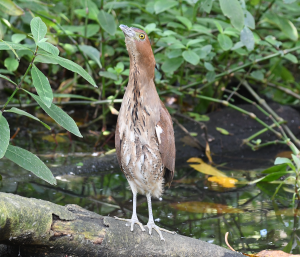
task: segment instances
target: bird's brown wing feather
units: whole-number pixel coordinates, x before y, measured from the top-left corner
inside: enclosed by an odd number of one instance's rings
[[[160,101],[161,106],[160,111],[160,121],[156,124],[162,128],[162,133],[160,134],[160,138],[161,142],[159,145],[159,151],[160,151],[163,163],[166,168],[164,176],[166,185],[167,183],[170,187],[170,185],[173,179],[175,168],[175,154],[176,156],[175,142],[173,126],[173,123],[170,115],[168,111],[164,105],[163,102]]]
[[[118,123],[120,122],[117,122],[116,126],[115,135],[115,145],[117,157],[119,165],[122,171],[124,170],[122,170],[121,159],[121,151],[120,146],[121,148],[121,143],[119,129],[119,125]]]

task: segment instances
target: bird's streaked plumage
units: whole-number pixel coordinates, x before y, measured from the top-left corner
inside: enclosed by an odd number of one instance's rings
[[[130,69],[129,80],[119,114],[116,129],[115,138],[116,150],[119,164],[127,179],[132,190],[134,206],[133,215],[131,220],[132,230],[134,223],[141,225],[138,221],[136,214],[136,194],[141,193],[147,196],[149,212],[149,221],[147,225],[151,234],[152,227],[159,233],[162,239],[161,229],[154,224],[151,206],[151,196],[158,197],[162,194],[164,184],[170,185],[174,176],[175,162],[175,147],[174,134],[171,116],[159,98],[154,82],[155,59],[152,50],[149,38],[143,30],[135,28],[130,28],[124,25],[120,26],[125,35],[125,40],[130,59]]]

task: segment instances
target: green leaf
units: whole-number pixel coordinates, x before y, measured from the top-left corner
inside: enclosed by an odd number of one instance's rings
[[[0,41],[0,50],[13,50],[11,49],[18,50],[28,50],[32,52],[33,52],[32,50],[24,46],[24,45],[11,42],[6,41],[2,41],[1,43]]]
[[[188,62],[194,65],[197,65],[199,63],[200,59],[200,58],[193,50],[189,49],[185,51],[182,54],[183,58]]]
[[[63,58],[59,56],[50,55],[46,54],[41,54],[37,57],[41,56],[43,61],[48,61],[48,63],[59,64],[65,68],[69,70],[77,73],[83,77],[85,79],[92,85],[95,87],[97,87],[93,79],[82,67],[75,63],[67,59]],[[38,59],[36,59],[36,61],[40,61],[42,59],[40,58]]]
[[[9,144],[10,138],[10,132],[9,125],[7,121],[4,116],[0,113],[0,159],[4,156],[6,151]]]
[[[79,45],[79,47],[83,53],[84,52],[91,60],[93,60],[97,63],[100,68],[102,68],[102,66],[100,62],[100,52],[95,48],[91,46],[87,45]]]
[[[107,71],[100,71],[99,74],[100,76],[111,79],[116,81],[117,79],[118,81],[118,77],[117,74]]]
[[[287,163],[292,164],[291,160],[287,158],[281,157],[277,157],[274,163],[276,165],[285,163],[287,164],[289,164]]]
[[[287,165],[288,164],[284,163],[282,164],[276,165],[269,168],[261,172],[264,174],[268,174],[277,172],[286,171]]]
[[[253,184],[260,182],[269,182],[274,181],[278,179],[283,176],[291,173],[291,171],[283,171],[281,172],[271,173],[266,176],[253,181],[249,183],[250,185]]]
[[[47,42],[38,42],[37,45],[44,50],[54,55],[58,56],[59,54],[59,49],[53,45]]]
[[[221,47],[224,51],[230,50],[231,49],[233,45],[232,41],[228,36],[223,34],[219,34],[218,37],[218,41]]]
[[[298,62],[298,60],[296,56],[292,54],[289,53],[283,56],[283,57],[288,60],[295,64],[299,63]]]
[[[9,112],[14,113],[21,115],[26,116],[40,122],[41,123],[49,130],[51,130],[51,128],[46,124],[36,117],[24,111],[14,107],[13,107],[9,110],[5,110],[5,112]]]
[[[244,13],[242,8],[241,5],[238,0],[233,0],[227,1],[229,0],[219,0],[220,2],[220,4],[223,14],[229,18],[233,26],[240,31],[243,29],[244,25]]]
[[[211,63],[207,62],[206,63],[205,61],[204,66],[208,71],[214,71],[214,68]]]
[[[246,26],[252,29],[255,29],[255,22],[254,18],[250,12],[248,11],[246,11],[245,22],[245,26]]]
[[[207,45],[203,47],[199,50],[201,51],[197,53],[199,55],[200,59],[202,59],[206,58],[206,56],[210,53],[212,49],[212,45]]]
[[[218,21],[214,21],[215,24],[220,33],[224,34],[223,33],[223,28],[219,22]]]
[[[42,39],[44,38],[47,32],[47,28],[46,24],[42,21],[40,17],[36,17],[32,19],[30,25],[32,34],[33,34],[34,39],[36,42],[37,43]]]
[[[9,145],[6,152],[5,157],[14,162],[23,168],[33,173],[38,177],[46,181],[51,184],[56,185],[56,180],[52,174],[50,170],[37,156],[26,150],[15,146]]]
[[[1,0],[0,3],[0,12],[6,13],[6,14],[14,16],[19,16],[24,14],[24,11],[18,6],[10,0]]]
[[[0,74],[0,77],[4,79],[17,86],[17,84],[7,77]]]
[[[250,73],[251,77],[252,77],[259,80],[263,80],[264,79],[264,75],[262,71],[258,70],[256,71],[254,71]]]
[[[160,13],[172,8],[173,7],[178,5],[178,2],[173,0],[165,0],[163,1],[159,0],[155,2],[154,9],[156,14]]]
[[[252,51],[254,48],[255,43],[253,34],[251,30],[247,27],[245,26],[241,32],[240,37],[241,42],[245,45],[248,51]]]
[[[211,11],[213,3],[214,0],[203,0],[205,1],[201,1],[201,7],[205,12],[209,14]]]
[[[180,21],[182,24],[186,26],[188,30],[191,30],[192,26],[193,26],[191,21],[187,18],[182,16],[176,16],[176,19]]]
[[[179,58],[175,58],[169,59],[163,63],[161,68],[162,68],[163,71],[167,73],[172,73],[178,69],[181,65],[183,62],[184,61],[182,57],[177,57]]]
[[[221,134],[226,135],[233,135],[230,133],[226,130],[222,128],[218,127],[216,127],[216,130],[220,132]]]
[[[18,43],[25,39],[27,37],[26,34],[13,34],[11,38],[12,42],[14,43]]]
[[[54,93],[53,96],[55,98],[71,98],[80,99],[92,101],[97,101],[97,99],[83,96],[82,95],[66,94],[58,94]]]
[[[300,169],[300,161],[299,157],[295,156],[297,155],[292,154],[292,156],[293,160],[297,167],[298,172]]]
[[[61,109],[52,103],[50,108],[47,107],[41,100],[38,96],[31,93],[26,90],[22,89],[26,92],[32,96],[46,113],[60,125],[64,128],[69,131],[75,135],[79,137],[83,137],[82,136],[76,124],[72,118]]]
[[[202,38],[198,39],[193,39],[188,41],[186,45],[188,47],[192,45],[197,44],[201,42],[204,42],[206,40]]]
[[[19,62],[14,58],[9,57],[7,58],[6,58],[4,62],[4,66],[10,71],[14,71],[17,70],[18,66],[19,66]]]
[[[209,83],[214,81],[216,77],[216,73],[214,71],[210,71],[206,74],[206,78]]]
[[[33,64],[32,66],[31,73],[34,87],[36,88],[38,94],[43,102],[48,108],[50,107],[53,100],[53,95],[51,87],[47,77]]]
[[[114,18],[111,14],[106,13],[105,11],[101,10],[98,15],[98,21],[101,27],[107,32],[111,35],[114,35],[116,31],[116,24]]]

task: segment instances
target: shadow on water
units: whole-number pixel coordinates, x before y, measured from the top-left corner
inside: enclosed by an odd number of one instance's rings
[[[264,249],[283,249],[287,247],[293,248],[293,253],[300,253],[296,238],[298,237],[299,231],[298,217],[293,214],[290,200],[293,194],[288,191],[281,190],[275,201],[269,200],[278,185],[268,184],[259,187],[254,185],[250,186],[244,184],[231,188],[213,187],[208,180],[208,176],[195,170],[186,162],[188,158],[182,158],[177,165],[174,180],[170,188],[166,188],[162,198],[153,200],[153,212],[156,223],[160,226],[184,235],[226,247],[224,236],[227,231],[229,232],[229,242],[235,250],[243,252],[257,252]],[[93,146],[94,139],[90,135],[86,135],[84,140],[73,139],[71,145],[68,135],[60,134],[58,145],[46,135],[31,130],[31,136],[27,135],[25,139],[21,134],[14,139],[14,143],[36,153],[50,167],[57,180],[57,186],[53,186],[37,178],[33,174],[22,169],[5,158],[0,161],[0,168],[3,179],[0,183],[0,191],[10,193],[47,200],[60,205],[75,204],[94,212],[104,215],[124,217],[130,218],[132,213],[132,195],[125,178],[118,167],[114,153],[100,157],[103,152],[93,152]],[[230,163],[218,168],[227,175],[240,181],[247,181],[254,180],[258,175],[261,169],[253,170],[228,168]],[[144,225],[148,220],[147,202],[145,196],[139,195],[137,205],[138,217]]]

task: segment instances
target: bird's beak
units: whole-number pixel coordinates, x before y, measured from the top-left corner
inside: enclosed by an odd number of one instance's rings
[[[122,24],[119,26],[120,28],[123,32],[126,37],[134,37],[135,35],[135,31],[131,28],[130,28],[127,26]]]

